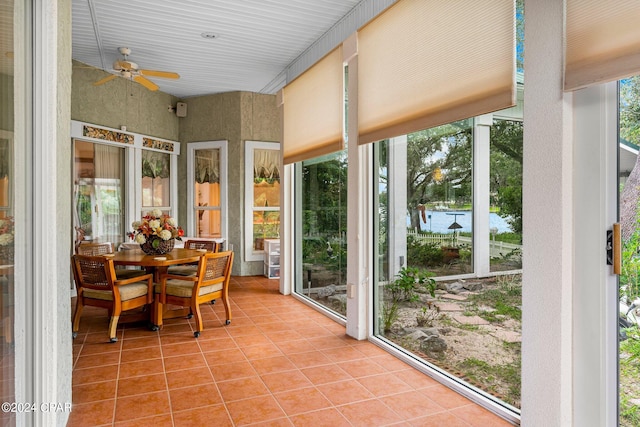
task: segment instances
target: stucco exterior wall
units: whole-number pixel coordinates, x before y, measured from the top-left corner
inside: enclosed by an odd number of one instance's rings
[[[171,140],[178,140],[179,128],[179,118],[172,112],[168,110],[170,106],[175,107],[178,98],[159,91],[150,91],[139,84],[123,78],[117,78],[99,86],[92,85],[110,74],[75,61],[73,61],[73,84],[71,96],[71,119],[105,126],[118,129],[125,125],[128,131]]]
[[[244,239],[244,169],[245,141],[251,140],[279,142],[281,125],[275,95],[269,95],[246,92],[231,92],[191,98],[187,99],[187,117],[181,119],[179,140],[183,144],[183,153],[186,153],[188,143],[196,142],[224,140],[228,141],[228,230],[227,243],[234,246],[235,257],[232,275],[259,275],[263,273],[263,262],[245,262],[243,245]],[[186,197],[189,185],[186,180],[187,157],[181,154],[179,160],[179,194],[186,195],[180,198],[179,217],[184,223],[189,212],[186,205]]]

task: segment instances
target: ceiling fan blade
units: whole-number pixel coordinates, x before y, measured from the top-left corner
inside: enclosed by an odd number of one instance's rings
[[[179,79],[180,77],[178,73],[162,71],[141,69],[139,72],[141,75],[153,77],[157,77],[171,79]]]
[[[142,85],[148,89],[152,91],[157,91],[159,88],[156,84],[151,81],[140,75],[137,75],[133,77],[134,81]]]
[[[94,86],[98,86],[103,84],[118,77],[117,75],[112,74],[100,80],[93,83]]]

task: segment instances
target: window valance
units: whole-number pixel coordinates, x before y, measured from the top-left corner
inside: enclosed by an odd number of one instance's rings
[[[280,155],[279,151],[273,150],[254,149],[254,178],[271,180],[280,182]]]
[[[195,172],[194,176],[197,183],[220,183],[220,171],[219,150],[198,150],[195,159]]]
[[[142,177],[159,178],[168,178],[170,175],[170,155],[163,153],[147,150],[142,150]]]

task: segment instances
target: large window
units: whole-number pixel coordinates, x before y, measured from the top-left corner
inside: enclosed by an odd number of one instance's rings
[[[124,148],[78,140],[74,144],[74,226],[81,231],[86,239],[97,241],[111,242],[117,245],[124,240],[124,195],[123,191],[125,187],[124,170]]]
[[[164,212],[169,213],[171,206],[170,192],[171,174],[171,154],[158,152],[147,150],[142,150],[142,207],[143,213],[155,208],[163,210]]]
[[[189,236],[212,238],[226,238],[226,228],[227,220],[226,216],[227,206],[227,141],[194,142],[188,145],[188,180],[189,184],[188,202],[190,207],[187,222],[187,232]]]
[[[247,141],[245,147],[245,206],[247,230],[245,232],[245,260],[250,261],[262,261],[264,256],[264,239],[278,239],[280,232],[280,147],[278,143]]]
[[[346,316],[346,255],[347,245],[346,238],[347,216],[347,151],[342,151],[298,163],[296,193],[299,200],[296,211],[296,227],[299,231],[296,236],[296,269],[297,273],[296,292],[335,312],[342,316]]]
[[[510,227],[509,223],[495,212],[479,212],[474,200],[474,192],[488,194],[488,189],[482,190],[479,185],[488,185],[489,167],[473,164],[476,143],[486,144],[487,164],[489,132],[481,128],[491,124],[475,119],[469,119],[378,142],[374,148],[375,158],[377,211],[374,217],[377,241],[377,276],[374,282],[374,334],[385,342],[422,360],[425,365],[458,382],[460,386],[477,392],[511,407],[520,407],[520,371],[521,289],[519,276],[512,275],[488,279],[477,278],[475,257],[482,257],[488,262],[490,255],[488,241],[490,229],[499,223],[501,232]],[[521,147],[521,125],[494,121],[493,127],[507,126],[515,135],[513,145]],[[494,165],[493,170],[515,175],[513,169]],[[494,187],[497,193],[506,195],[505,183]],[[476,167],[485,171],[483,178],[473,174]]]

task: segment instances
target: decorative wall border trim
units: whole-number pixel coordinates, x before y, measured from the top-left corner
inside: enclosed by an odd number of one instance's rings
[[[167,153],[174,155],[180,155],[180,143],[176,141],[166,140],[150,136],[107,127],[99,125],[71,120],[71,138],[76,139],[80,139],[113,145],[130,147]]]
[[[170,152],[174,152],[174,143],[166,141],[158,140],[150,138],[143,137],[143,147],[156,149],[165,151]]]
[[[93,126],[84,125],[83,128],[82,135],[86,137],[127,144],[134,144],[134,135]]]

